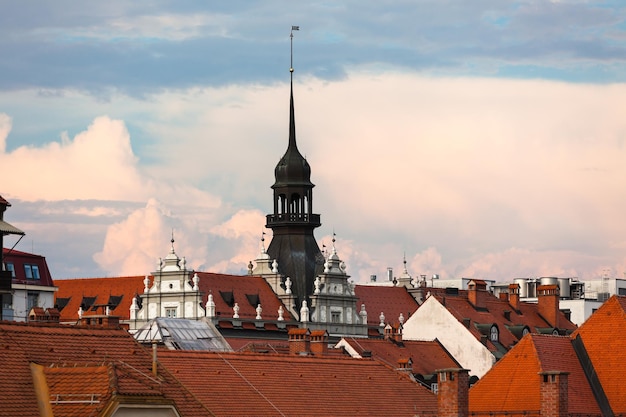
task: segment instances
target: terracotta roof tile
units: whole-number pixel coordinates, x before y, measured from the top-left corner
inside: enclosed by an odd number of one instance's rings
[[[413,362],[413,373],[424,375],[433,375],[437,369],[458,368],[462,367],[456,361],[438,341],[410,341],[406,340],[399,344],[389,340],[356,338],[343,338],[360,355],[367,351],[371,352],[372,358],[382,361],[392,367],[396,367],[400,359],[406,359],[411,358]]]
[[[371,326],[378,326],[380,322],[379,317],[381,312],[385,313],[385,323],[397,323],[401,312],[406,320],[411,314],[417,310],[418,304],[414,298],[409,293],[405,287],[376,286],[372,285],[355,285],[355,293],[358,298],[357,303],[357,310],[360,310],[361,304],[365,304],[366,310],[368,313],[368,324]]]
[[[507,300],[502,300],[490,294],[485,294],[483,300],[485,309],[477,309],[469,302],[468,291],[459,290],[457,295],[447,294],[443,291],[438,291],[430,289],[432,295],[436,297],[457,320],[462,323],[469,323],[468,330],[479,340],[485,335],[479,325],[496,325],[499,332],[499,343],[503,348],[508,350],[519,341],[520,332],[514,332],[513,328],[528,326],[530,333],[539,333],[540,329],[550,328],[549,324],[539,315],[537,304],[520,302],[517,310],[512,307]],[[576,329],[576,325],[570,322],[563,313],[559,313],[561,318],[560,320],[561,330],[572,331]],[[487,347],[493,352],[500,350],[498,346],[492,343],[487,336]]]
[[[503,412],[513,413],[536,412],[540,410],[540,372],[553,371],[569,372],[568,385],[569,413],[583,415],[599,415],[600,411],[572,345],[570,337],[532,334],[526,336],[498,362],[494,366],[488,373],[471,388],[469,394],[470,400],[469,404],[470,412],[481,413],[492,412],[497,414]]]
[[[97,415],[104,407],[111,396],[110,383],[110,366],[87,366],[85,367],[45,367],[44,372],[49,390],[51,407],[54,414],[69,417],[74,416]]]
[[[130,276],[126,277],[102,278],[60,279],[55,280],[55,284],[59,289],[55,295],[55,300],[69,298],[69,300],[60,312],[62,322],[76,322],[78,319],[78,310],[84,297],[96,297],[95,304],[102,304],[107,303],[111,295],[122,296],[120,301],[116,308],[112,310],[111,314],[119,316],[123,320],[128,320],[130,317],[130,306],[134,295],[143,293],[143,276]],[[86,312],[86,314],[96,314],[93,312]]]
[[[278,310],[281,305],[284,311],[283,317],[286,322],[292,320],[290,313],[277,297],[263,278],[257,276],[220,274],[205,272],[198,272],[200,290],[203,295],[203,303],[205,303],[209,293],[213,294],[217,316],[232,318],[233,310],[221,294],[232,294],[232,303],[238,303],[240,308],[239,315],[242,320],[255,320],[257,304],[251,305],[250,299],[258,300],[263,310],[262,317],[266,320],[276,320],[278,316]],[[61,310],[61,321],[78,321],[78,309],[84,297],[96,297],[94,304],[103,304],[107,303],[111,295],[122,296],[119,305],[111,312],[124,320],[128,320],[130,316],[130,307],[133,297],[137,294],[142,294],[144,290],[143,276],[71,279],[55,280],[55,284],[60,288],[54,297],[66,299],[70,298],[68,304]],[[154,281],[154,276],[149,276],[152,286]]]
[[[608,300],[595,312],[573,333],[572,337],[580,336],[605,393],[615,414],[626,414],[626,386],[623,382],[623,377],[626,373],[626,296],[613,296]]]
[[[233,313],[232,307],[228,305],[220,293],[220,291],[233,293],[233,302],[237,302],[240,308],[239,315],[242,320],[256,318],[256,305],[252,305],[247,296],[258,296],[258,300],[263,309],[262,316],[264,320],[276,320],[278,317],[278,310],[281,305],[284,311],[284,321],[290,321],[292,318],[289,312],[278,298],[269,285],[263,278],[258,276],[218,274],[216,273],[198,272],[200,279],[199,285],[200,289],[204,294],[204,302],[209,293],[213,293],[213,299],[216,306],[216,314],[219,316],[232,317]]]
[[[292,416],[396,416],[435,415],[437,406],[435,395],[409,378],[376,361],[355,359],[302,357],[285,355],[199,352],[163,352],[159,358],[160,362],[186,386],[204,404],[218,416],[242,416],[246,415],[265,416],[287,415]]]
[[[145,375],[150,375],[152,364],[151,352],[142,347],[126,331],[119,329],[91,328],[72,326],[0,322],[0,401],[3,415],[20,416],[39,416],[30,366],[31,362],[48,367],[52,366],[61,368],[57,371],[49,371],[55,381],[62,387],[72,387],[80,394],[84,392],[64,379],[62,368],[69,367],[99,369],[100,366],[113,366],[116,370],[118,391],[122,392],[148,395],[152,392],[174,401],[182,415],[191,416],[205,416],[211,413],[204,407],[167,372],[159,372],[159,384],[147,384]],[[80,379],[86,384],[96,383],[89,390],[100,390],[98,383],[90,380],[86,376]]]

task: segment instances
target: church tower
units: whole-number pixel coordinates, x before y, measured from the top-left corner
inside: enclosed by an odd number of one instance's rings
[[[270,258],[277,261],[279,274],[289,277],[292,283],[292,292],[296,299],[296,303],[299,307],[313,291],[313,285],[316,275],[323,271],[324,259],[313,233],[314,229],[321,225],[319,214],[313,214],[313,184],[310,179],[311,173],[310,165],[298,150],[296,140],[293,89],[293,67],[291,68],[289,130],[289,138],[287,150],[278,163],[275,169],[275,182],[272,186],[273,192],[273,214],[266,215],[266,227],[272,229],[273,237],[267,251]]]

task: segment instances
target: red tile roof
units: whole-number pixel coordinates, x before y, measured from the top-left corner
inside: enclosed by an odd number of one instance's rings
[[[232,293],[233,299],[240,307],[239,315],[242,320],[255,319],[257,305],[252,305],[250,300],[258,300],[263,309],[262,318],[266,320],[277,320],[279,307],[283,306],[285,322],[292,319],[289,312],[278,298],[264,279],[257,276],[245,276],[212,273],[206,272],[198,272],[200,290],[203,294],[202,303],[206,303],[208,294],[212,292],[218,317],[232,318],[233,308],[227,303],[222,294]],[[106,304],[110,295],[123,296],[119,304],[112,312],[123,320],[128,320],[130,316],[130,307],[133,297],[144,292],[144,276],[73,279],[55,280],[59,289],[55,296],[57,300],[61,298],[71,298],[61,312],[61,321],[76,321],[78,317],[78,309],[84,297],[97,297],[95,304]],[[149,276],[152,286],[154,281],[154,276]]]
[[[232,292],[233,296],[233,302],[237,302],[240,308],[239,315],[241,319],[254,319],[256,316],[256,309],[257,305],[252,305],[247,295],[250,295],[253,300],[258,294],[258,300],[262,307],[262,318],[265,320],[276,320],[278,317],[278,308],[283,305],[284,314],[283,316],[285,321],[289,321],[292,319],[289,312],[278,298],[269,285],[262,277],[245,275],[233,275],[202,272],[197,272],[200,279],[199,285],[200,289],[204,294],[204,302],[209,293],[213,293],[213,299],[216,305],[216,315],[224,317],[232,317],[233,313],[233,308],[226,303],[220,292]]]
[[[406,320],[419,306],[415,299],[409,293],[405,287],[400,287],[365,285],[355,285],[355,294],[358,298],[356,307],[358,312],[364,302],[368,316],[368,324],[371,326],[377,326],[380,322],[379,317],[382,311],[385,314],[385,323],[397,323],[401,312]]]
[[[622,381],[626,373],[626,296],[613,296],[608,300],[595,312],[573,333],[572,337],[580,336],[607,398],[613,411],[617,415],[626,413],[626,384]]]
[[[84,297],[96,297],[94,304],[104,304],[108,302],[110,296],[122,296],[118,305],[110,313],[117,316],[124,320],[130,319],[130,306],[135,295],[143,293],[144,286],[143,282],[144,276],[129,276],[127,277],[102,278],[60,279],[54,281],[59,289],[55,295],[55,305],[59,304],[60,299],[69,299],[66,305],[62,308],[60,320],[63,322],[74,322],[78,320],[78,310]],[[97,314],[94,312],[88,311],[86,314]],[[98,313],[102,314],[101,310]]]
[[[151,379],[152,359],[151,352],[139,345],[125,330],[55,325],[12,323],[4,322],[0,324],[0,402],[2,406],[1,414],[14,417],[29,416],[39,416],[30,366],[31,362],[47,367],[54,366],[61,368],[71,367],[99,369],[100,366],[111,366],[116,370],[117,388],[121,394],[140,395],[162,395],[167,399],[173,400],[181,414],[187,416],[203,416],[210,415],[209,411],[203,406],[166,371],[159,372],[158,380],[147,382]],[[62,370],[57,371],[47,371],[51,376],[53,385],[57,384],[61,387],[70,388],[78,394],[84,393],[82,384],[96,384],[83,388],[101,392],[101,386],[83,374],[79,382],[73,383]],[[101,375],[98,370],[94,375]]]
[[[171,352],[160,353],[159,361],[189,389],[204,404],[218,416],[311,416],[396,416],[435,415],[437,410],[436,396],[409,378],[376,361],[355,359],[291,356],[285,355],[203,352]]]
[[[526,336],[512,349],[481,379],[469,390],[469,412],[480,413],[511,414],[527,412],[538,412],[540,408],[540,390],[541,378],[538,372],[554,371],[569,372],[568,383],[568,413],[583,415],[600,415],[600,410],[572,345],[570,337],[532,334]]]
[[[51,407],[54,415],[73,416],[97,415],[103,408],[111,396],[110,366],[87,366],[85,367],[44,367],[43,370],[49,390]]]
[[[399,359],[411,359],[413,363],[413,373],[424,375],[433,375],[437,369],[458,368],[462,367],[456,361],[438,341],[403,341],[399,344],[390,340],[357,338],[343,338],[360,355],[367,351],[371,352],[373,359],[379,360],[387,364],[392,367],[397,367]]]
[[[459,289],[458,294],[448,294],[445,290],[428,288],[432,296],[436,297],[441,304],[460,322],[466,324],[470,332],[479,340],[487,335],[486,344],[490,351],[495,352],[509,349],[518,342],[522,335],[521,330],[526,325],[531,333],[538,333],[548,330],[552,331],[552,327],[539,313],[538,304],[520,302],[517,310],[512,307],[507,300],[503,300],[488,293],[484,293],[482,299],[485,308],[477,308],[471,304],[468,298],[468,291]],[[500,347],[496,345],[489,340],[488,328],[480,325],[494,325],[498,326]],[[569,321],[562,312],[559,312],[561,328],[558,330],[569,331],[576,329],[576,325]]]
[[[277,340],[256,338],[240,338],[226,337],[226,340],[234,351],[239,351],[260,352],[258,351],[289,354],[289,341],[286,339]]]

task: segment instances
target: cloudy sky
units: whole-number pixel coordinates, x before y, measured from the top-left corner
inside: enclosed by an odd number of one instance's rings
[[[411,275],[438,274],[443,278],[470,277],[507,281],[517,277],[554,276],[594,279],[604,274],[623,278],[626,263],[626,8],[622,1],[459,0],[306,2],[262,1],[199,2],[195,1],[41,1],[0,2],[0,194],[12,203],[4,218],[28,233],[15,248],[46,256],[54,278],[141,275],[155,271],[157,258],[167,254],[173,229],[177,253],[195,270],[245,274],[247,262],[258,255],[266,216],[272,209],[273,169],[287,147],[291,25],[301,27],[294,35],[294,84],[298,146],[312,166],[315,211],[324,223],[316,232],[319,243],[329,245],[334,230],[337,250],[355,281],[364,283],[373,273],[383,277],[388,266],[400,274],[404,255]],[[8,237],[4,246],[12,246],[17,239]]]

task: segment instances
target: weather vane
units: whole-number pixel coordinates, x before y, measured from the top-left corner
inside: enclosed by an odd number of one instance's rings
[[[293,31],[298,31],[300,30],[299,26],[293,26],[291,27],[290,38],[290,53],[291,51],[290,58],[290,73],[293,73],[294,69],[293,68]]]

